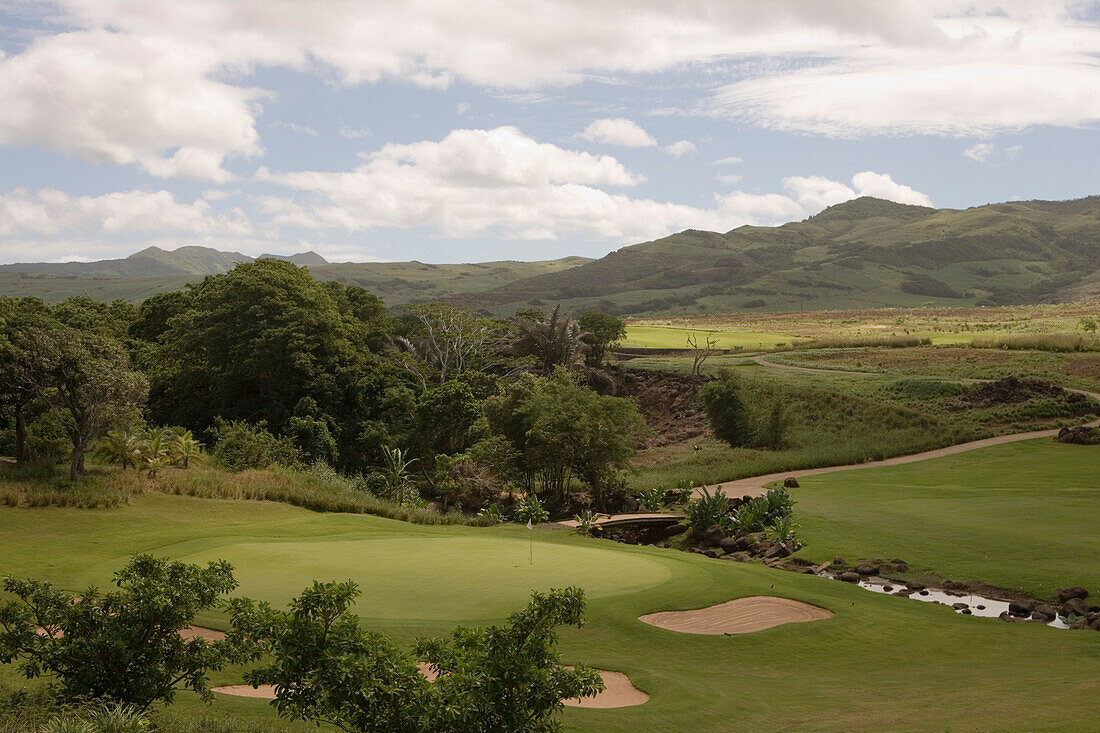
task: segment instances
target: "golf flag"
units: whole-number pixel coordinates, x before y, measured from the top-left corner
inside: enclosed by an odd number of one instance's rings
[[[529,530],[533,529],[532,522],[532,521],[533,520],[529,519],[526,526]]]
[[[533,533],[529,535],[529,564],[533,566]],[[527,524],[527,528],[530,530],[533,530],[532,521],[529,517]]]

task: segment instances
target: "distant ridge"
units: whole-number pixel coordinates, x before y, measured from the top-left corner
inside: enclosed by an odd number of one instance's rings
[[[253,262],[253,258],[237,252],[227,252],[200,246],[183,246],[170,251],[154,246],[150,246],[125,258],[87,262],[49,263],[20,263],[0,265],[0,272],[13,272],[33,274],[45,274],[68,277],[105,278],[135,278],[186,275],[210,275],[225,272],[242,262]],[[329,263],[313,250],[288,256],[265,254],[259,257],[285,260],[300,265],[324,265]]]

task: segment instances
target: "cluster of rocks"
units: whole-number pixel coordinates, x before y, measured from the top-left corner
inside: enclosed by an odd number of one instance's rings
[[[788,542],[780,542],[766,538],[763,532],[741,532],[730,535],[720,525],[714,525],[693,537],[698,545],[690,550],[711,557],[743,562],[762,559],[766,565],[799,572],[813,572],[812,567],[808,562],[801,560],[784,561],[799,549],[798,545]]]
[[[898,558],[892,559],[888,562],[881,558],[876,558],[869,562],[863,562],[851,567],[843,557],[836,557],[833,561],[824,563],[814,569],[819,574],[829,571],[834,572],[839,580],[852,583],[859,583],[863,578],[874,576],[884,577],[891,573],[908,573],[909,567],[905,561]],[[925,586],[921,585],[914,590],[923,590]]]
[[[1079,402],[1085,400],[1085,396],[1079,393],[1069,392],[1048,382],[1014,377],[1007,377],[968,388],[958,395],[958,401],[974,406],[988,407],[1022,402],[1039,397],[1053,398],[1064,397],[1067,402]]]
[[[1090,606],[1087,601],[1088,591],[1080,586],[1057,589],[1057,604],[1046,603],[1035,599],[1018,600],[1010,602],[1008,611],[1002,614],[1002,618],[1012,621],[1035,621],[1046,623],[1053,621],[1058,617],[1065,619],[1073,629],[1083,629],[1100,630],[1100,607]]]
[[[1094,428],[1083,426],[1075,427],[1064,427],[1060,429],[1057,435],[1054,439],[1056,442],[1068,444],[1100,445],[1100,428]]]

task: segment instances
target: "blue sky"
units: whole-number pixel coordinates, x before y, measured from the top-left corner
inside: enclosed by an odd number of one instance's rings
[[[910,2],[779,0],[768,2],[582,2],[573,0],[362,2],[72,0],[58,3],[0,1],[0,262],[122,257],[142,247],[198,244],[253,254],[313,249],[332,260],[416,260],[439,262],[590,256],[687,228],[721,230],[801,219],[829,205],[863,194],[953,209],[1012,199],[1064,199],[1096,194],[1100,111],[1100,4],[1093,2]]]

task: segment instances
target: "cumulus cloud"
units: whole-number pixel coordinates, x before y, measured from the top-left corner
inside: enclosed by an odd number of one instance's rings
[[[0,59],[0,144],[37,144],[94,161],[139,165],[153,175],[225,182],[233,177],[221,166],[228,155],[252,156],[262,152],[253,117],[260,92],[207,78],[212,61],[164,44],[104,30],[58,34],[40,39],[21,54]]]
[[[661,148],[662,152],[675,158],[694,153],[697,151],[695,144],[687,140],[681,140]]]
[[[966,148],[963,152],[964,156],[978,162],[984,162],[991,156],[994,150],[994,145],[987,143],[979,143]]]
[[[722,165],[739,164],[743,162],[742,158],[735,156],[727,156],[714,161],[711,165]]]
[[[166,191],[151,192],[133,191],[111,193],[98,196],[73,196],[56,189],[29,190],[21,188],[0,196],[0,238],[61,235],[76,233],[83,235],[113,235],[143,232],[175,232],[184,234],[245,236],[251,233],[252,227],[247,217],[238,208],[219,213],[203,198],[189,204],[176,201],[174,196]]]
[[[895,182],[890,175],[867,171],[854,174],[850,185],[820,176],[796,176],[788,177],[783,180],[784,189],[809,213],[815,213],[830,206],[863,196],[871,196],[901,203],[932,207],[931,197],[908,186]]]
[[[578,137],[592,142],[631,147],[650,147],[658,145],[656,140],[632,120],[621,118],[601,119],[593,121]]]

